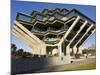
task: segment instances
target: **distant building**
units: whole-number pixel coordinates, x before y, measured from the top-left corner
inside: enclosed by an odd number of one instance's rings
[[[18,13],[16,17],[16,19],[14,27],[13,32],[17,37],[21,39],[28,45],[33,49],[33,54],[36,55],[41,55],[50,56],[55,55],[59,57],[65,57],[63,56],[70,57],[70,52],[73,52],[73,54],[77,54],[80,50],[81,45],[84,44],[84,43],[88,38],[90,36],[95,32],[95,22],[88,17],[86,16],[76,9],[69,10],[64,8],[65,9],[61,9],[57,8],[55,9],[50,10],[48,9],[44,9],[43,11],[39,12],[34,10],[31,14],[27,15],[22,13]]]

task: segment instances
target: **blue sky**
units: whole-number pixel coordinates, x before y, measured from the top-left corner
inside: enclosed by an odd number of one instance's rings
[[[96,13],[96,7],[95,6],[81,5],[67,4],[62,4],[48,3],[33,2],[18,1],[12,0],[11,7],[11,27],[13,27],[14,22],[17,12],[21,12],[26,14],[30,14],[32,11],[33,10],[41,11],[45,8],[51,9],[56,8],[65,8],[70,10],[74,8],[75,8],[79,10],[84,14],[89,17],[93,20],[96,21],[96,15],[95,17]],[[31,52],[31,48],[30,48],[24,43],[19,39],[12,35],[11,38],[11,42],[16,44],[18,48],[22,48],[27,51]],[[85,48],[86,48],[92,44],[95,44],[95,37],[96,33],[94,33],[83,46]]]

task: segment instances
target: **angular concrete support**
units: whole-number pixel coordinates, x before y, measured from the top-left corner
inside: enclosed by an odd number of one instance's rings
[[[82,46],[79,47],[77,52],[79,52],[76,54],[81,53],[82,55],[82,50],[83,50]]]
[[[40,42],[45,43],[43,42],[39,39],[39,38],[34,35],[32,34],[34,33],[32,33],[23,26],[21,25],[23,24],[18,23],[20,22],[15,21],[15,24],[19,27],[24,31],[36,41],[39,43],[42,43]]]
[[[68,53],[69,55],[72,50],[69,45],[66,47],[66,56]]]
[[[40,44],[40,54],[42,55],[46,55],[46,45],[44,44]]]
[[[74,54],[76,54],[77,50],[78,50],[76,46],[74,46],[73,49]]]
[[[22,41],[28,45],[28,46],[32,48],[33,51],[32,52],[33,54],[46,55],[46,48],[45,47],[47,46],[43,45],[42,46],[32,43],[34,42],[30,41],[30,39],[25,36],[27,35],[24,36],[20,34],[20,33],[15,30],[13,30],[13,34],[17,37],[21,39],[22,39]]]
[[[86,26],[87,22],[86,20],[83,25],[82,25],[77,33],[70,42],[69,45],[72,43],[82,30],[85,26]]]
[[[62,48],[60,44],[58,45],[59,55],[60,56],[62,56]]]
[[[64,41],[69,34],[70,32],[74,27],[79,20],[80,19],[79,15],[73,23],[65,34],[61,39],[59,43],[60,44]]]
[[[62,43],[66,38],[69,34],[71,30],[75,27],[76,24],[79,20],[80,18],[79,15],[73,23],[65,34],[64,37],[62,37],[59,43],[61,46]],[[66,52],[70,52],[67,50],[69,50],[69,46],[68,47],[67,45]]]
[[[90,36],[88,36],[84,42],[83,42],[81,46],[85,43],[91,35],[96,31],[94,29],[91,34],[90,35]],[[75,53],[78,53],[80,49],[80,47],[78,47],[78,51]]]
[[[22,41],[30,47],[32,48],[33,47],[31,42],[26,40],[26,38],[25,38],[17,32],[15,31],[14,30],[12,34],[17,37],[21,39],[22,39]]]
[[[97,30],[94,29],[90,35],[82,44],[83,45],[88,39],[88,38],[92,36],[92,34]]]
[[[86,25],[87,23],[87,22],[86,20],[80,28],[78,32],[77,33],[70,42],[67,47],[69,47],[66,49],[70,49],[70,46],[71,44],[79,34]],[[73,52],[76,52],[77,51],[77,47],[76,49],[75,47]]]
[[[41,53],[40,53],[40,45],[37,44],[34,44],[34,42],[32,41],[32,39],[30,39],[29,37],[27,37],[27,35],[24,34],[23,32],[22,34],[15,30],[13,30],[14,34],[16,34],[18,38],[21,38],[23,40],[23,42],[25,42],[27,45],[29,45],[29,47],[31,47],[33,51],[32,52],[33,54],[38,54],[41,55]],[[37,52],[37,51],[39,51]],[[20,30],[19,30],[20,31]],[[22,35],[23,34],[23,35]]]
[[[33,39],[29,36],[26,34],[20,29],[16,26],[14,26],[14,31],[18,32],[20,34],[25,38],[28,38],[25,40],[31,40],[29,41],[33,42],[34,45],[38,45],[39,44],[35,41],[33,41]]]
[[[72,50],[68,45],[66,48],[66,55],[69,60],[70,63],[71,59],[70,61],[71,57],[70,53]]]
[[[76,47],[78,43],[82,40],[91,29],[93,27],[93,23],[87,30],[85,33],[80,39],[74,46],[73,48],[75,51],[74,51],[76,54],[77,50],[76,49],[78,48]]]
[[[33,34],[24,27],[19,23],[16,21],[15,22],[16,26],[15,24],[13,32],[16,34],[17,32],[17,36],[18,36],[27,44],[33,49],[33,54],[46,55],[46,46],[44,42],[43,42]],[[17,30],[17,31],[16,32],[16,30]]]
[[[90,35],[90,36],[88,36],[84,42],[83,42],[81,46],[85,43],[87,42],[85,41],[87,41],[89,37],[91,37],[91,35],[95,32],[95,28]],[[81,50],[79,46],[78,49],[76,53],[80,52],[78,51]]]

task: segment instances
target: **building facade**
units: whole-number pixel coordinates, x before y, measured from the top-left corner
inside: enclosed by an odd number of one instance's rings
[[[65,56],[70,57],[70,53],[72,53],[72,55],[78,54],[78,52],[82,49],[80,48],[89,37],[90,36],[95,32],[95,25],[96,23],[88,17],[86,16],[78,10],[76,9],[69,10],[64,8],[63,9],[57,8],[49,10],[50,9],[44,9],[44,10],[40,12],[33,10],[34,11],[30,14],[29,15],[21,13],[18,13],[16,17],[15,24],[13,29],[13,33],[14,35],[22,40],[30,47],[31,47],[33,51],[33,55],[37,55],[41,56],[44,55],[48,57],[51,56],[56,56],[63,57]]]

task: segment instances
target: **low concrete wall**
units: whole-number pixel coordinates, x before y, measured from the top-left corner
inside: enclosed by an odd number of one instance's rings
[[[70,63],[70,61],[69,57],[62,57],[64,58],[60,57],[51,57],[47,58],[39,57],[41,58],[37,57],[36,58],[32,57],[34,58],[24,58],[12,59],[11,68],[11,73],[17,73],[15,74],[22,73],[30,73],[28,72],[32,73],[32,70],[34,73],[35,70],[40,69],[47,67],[53,66],[66,64]]]

